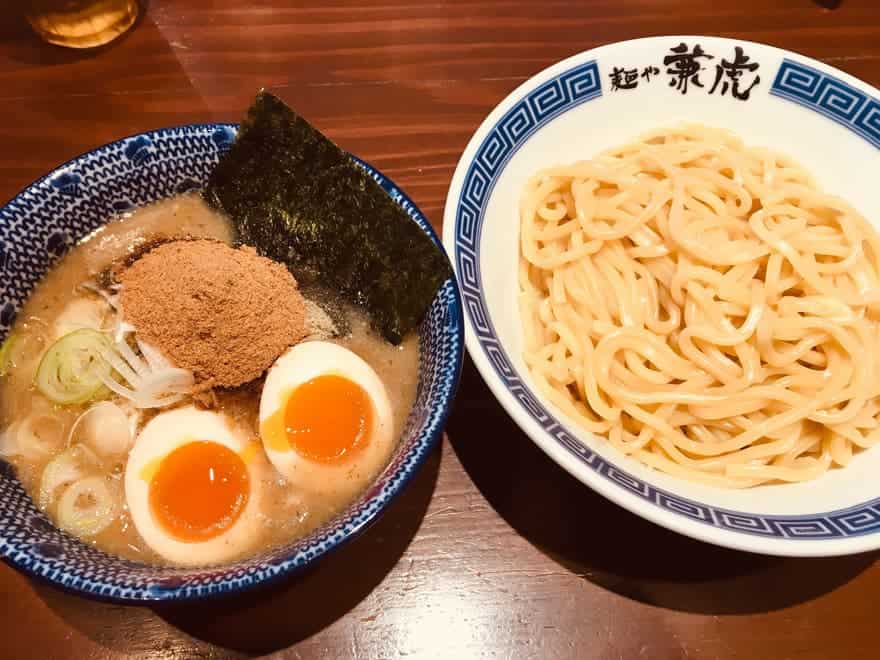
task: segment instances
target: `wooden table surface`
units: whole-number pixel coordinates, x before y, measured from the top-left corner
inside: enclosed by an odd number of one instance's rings
[[[880,570],[872,555],[823,560],[778,559],[728,551],[676,536],[615,507],[572,479],[535,448],[500,409],[468,361],[444,442],[376,526],[301,578],[239,599],[177,607],[128,607],[88,601],[34,582],[0,564],[0,658],[224,658],[276,653],[288,658],[773,658],[880,658],[880,634],[874,609],[880,590]],[[82,53],[42,45],[3,8],[0,29],[0,202],[62,161],[94,146],[142,130],[181,123],[238,120],[259,86],[274,90],[348,150],[370,160],[404,187],[439,229],[447,187],[461,151],[485,114],[521,81],[561,58],[607,42],[658,34],[718,34],[765,42],[818,58],[880,87],[880,4],[875,0],[846,0],[829,11],[810,0],[579,0],[463,0],[297,3],[274,0],[151,0],[141,24],[109,49]]]

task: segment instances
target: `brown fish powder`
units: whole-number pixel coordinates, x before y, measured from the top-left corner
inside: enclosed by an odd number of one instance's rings
[[[120,299],[123,318],[134,327],[139,337],[156,346],[173,363],[194,373],[199,391],[215,387],[233,387],[255,380],[290,346],[306,335],[304,302],[296,281],[285,266],[261,256],[251,247],[234,248],[213,240],[178,240],[155,247],[116,275],[121,287]]]

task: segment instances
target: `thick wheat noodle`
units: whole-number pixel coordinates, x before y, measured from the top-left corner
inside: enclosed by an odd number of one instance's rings
[[[686,126],[656,131],[592,159],[539,172],[525,185],[520,204],[521,253],[519,265],[520,308],[525,340],[524,359],[543,395],[586,428],[649,466],[684,478],[732,488],[813,479],[880,441],[880,380],[872,373],[880,352],[880,237],[856,210],[819,190],[809,175],[790,159],[763,149],[749,148],[728,132],[701,126]]]

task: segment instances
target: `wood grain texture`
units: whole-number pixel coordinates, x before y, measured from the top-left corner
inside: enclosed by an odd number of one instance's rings
[[[31,581],[0,565],[0,658],[229,658],[275,653],[284,658],[816,658],[876,658],[880,650],[872,604],[880,590],[880,572],[872,555],[826,560],[784,560],[732,552],[685,539],[645,522],[594,495],[545,458],[507,418],[469,363],[442,446],[375,527],[299,579],[231,601],[149,609],[86,601]],[[874,0],[845,0],[831,12],[808,0],[741,0],[724,4],[698,0],[492,1],[488,0],[286,3],[279,0],[152,0],[138,28],[108,48],[83,54],[39,44],[18,19],[0,24],[0,200],[4,201],[54,166],[94,146],[145,129],[196,121],[237,120],[259,86],[274,90],[347,149],[371,161],[403,186],[439,228],[447,188],[459,155],[484,115],[523,80],[558,59],[603,43],[656,34],[710,33],[766,42],[819,58],[880,87],[880,5]]]

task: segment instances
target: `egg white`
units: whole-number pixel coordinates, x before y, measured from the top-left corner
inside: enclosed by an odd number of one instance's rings
[[[344,347],[326,341],[307,341],[294,346],[277,360],[269,371],[262,392],[260,406],[260,424],[286,405],[285,395],[298,386],[321,375],[335,375],[344,377],[357,384],[366,392],[373,406],[372,426],[367,444],[353,452],[341,462],[327,463],[317,462],[299,454],[292,447],[279,451],[263,438],[263,447],[270,461],[293,487],[315,494],[333,494],[350,496],[367,486],[389,460],[394,446],[392,409],[385,387],[375,371],[360,357]]]
[[[168,561],[185,566],[202,566],[220,563],[238,556],[253,546],[260,536],[259,516],[262,478],[259,449],[248,448],[250,441],[247,435],[234,428],[224,415],[188,406],[159,414],[147,423],[139,435],[129,455],[125,473],[125,496],[134,525],[147,545]],[[176,539],[165,530],[160,522],[154,518],[149,501],[149,482],[143,473],[177,448],[194,441],[211,441],[229,448],[243,458],[249,474],[249,496],[244,509],[232,525],[219,535],[204,541],[187,542]]]

